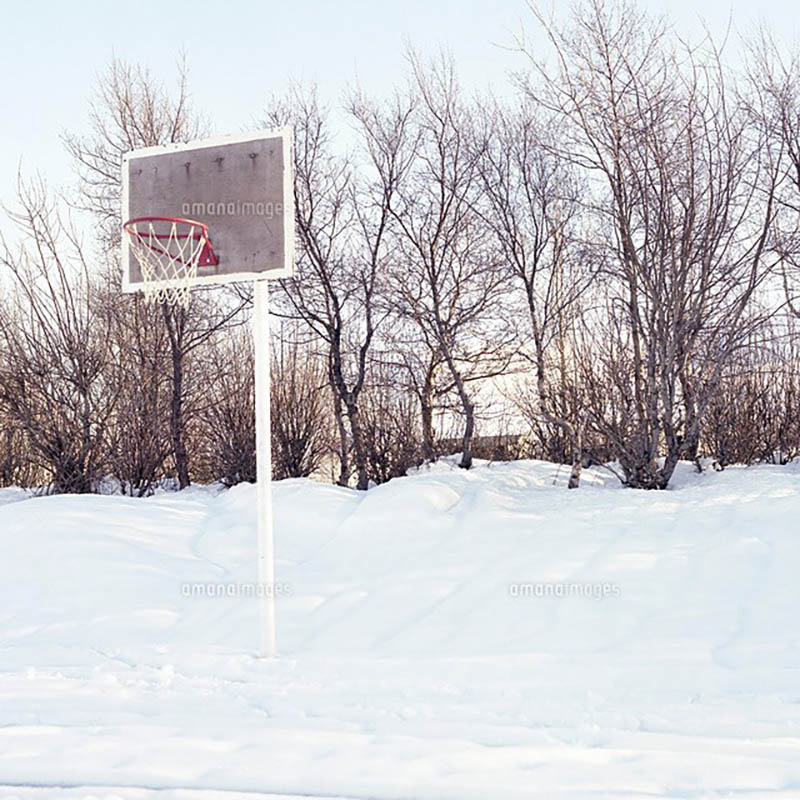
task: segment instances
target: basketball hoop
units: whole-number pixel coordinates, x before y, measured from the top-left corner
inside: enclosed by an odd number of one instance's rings
[[[211,245],[208,226],[198,221],[174,217],[138,217],[124,223],[123,229],[129,240],[130,247],[141,268],[142,290],[147,302],[165,302],[175,305],[187,306],[190,298],[190,290],[197,276],[199,267],[216,266],[220,262]]]
[[[271,482],[272,462],[270,439],[270,352],[269,279],[291,278],[294,272],[296,240],[294,158],[291,127],[138,149],[122,154],[120,222],[122,290],[127,293],[143,292],[147,300],[187,305],[194,287],[248,282],[253,288],[254,381],[258,578],[260,586],[274,588],[274,547]],[[259,592],[261,645],[258,652],[261,657],[275,657],[275,592]],[[189,213],[204,221],[212,220],[214,248],[208,224],[176,216]]]

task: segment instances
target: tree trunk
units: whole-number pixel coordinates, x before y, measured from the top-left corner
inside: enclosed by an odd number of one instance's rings
[[[338,393],[335,386],[331,386],[334,396],[334,413],[339,439],[339,446],[338,455],[340,463],[340,467],[339,476],[337,481],[338,485],[345,487],[349,486],[351,472],[349,458],[348,438],[344,420],[341,398]]]
[[[571,472],[568,484],[569,489],[579,488],[582,468],[582,444],[583,424],[579,425],[577,430],[568,420],[554,416],[548,411],[546,396],[546,367],[544,359],[544,346],[536,318],[532,286],[528,284],[527,289],[529,307],[536,351],[537,390],[539,409],[541,415],[546,422],[559,428],[567,438],[570,444],[571,466]]]
[[[475,406],[469,399],[464,389],[460,388],[459,391],[465,416],[465,429],[462,444],[462,458],[458,466],[463,469],[470,469],[473,463],[472,448],[474,433],[474,427],[475,417],[474,412]]]
[[[424,385],[420,397],[422,437],[423,457],[425,461],[432,462],[436,460],[436,455],[435,436],[433,426],[433,371],[430,369],[426,375]]]
[[[369,477],[366,457],[362,433],[360,423],[358,407],[355,402],[351,401],[347,403],[348,420],[349,418],[353,447],[354,457],[358,476],[357,489],[364,491],[368,489],[369,485]]]
[[[183,387],[183,351],[181,343],[183,334],[183,320],[180,316],[185,312],[181,309],[171,307],[166,303],[162,303],[162,310],[170,341],[172,369],[172,390],[170,408],[170,436],[178,481],[180,490],[186,488],[190,485],[190,477],[188,461],[188,455],[184,438]]]
[[[190,484],[190,476],[188,462],[188,455],[185,442],[183,428],[183,366],[181,356],[173,354],[173,387],[171,403],[170,426],[170,432],[177,475],[180,489],[187,488]]]
[[[672,448],[666,456],[664,466],[658,472],[655,484],[655,488],[663,490],[668,488],[669,483],[679,460],[681,451],[681,448]]]
[[[432,406],[428,400],[422,400],[421,407],[422,441],[423,459],[427,462],[432,462],[436,460],[436,452],[434,435],[433,430],[433,410]]]
[[[582,421],[579,426],[574,430],[571,438],[572,452],[572,465],[570,477],[568,483],[568,489],[574,489],[579,488],[583,462],[583,434],[584,424]]]
[[[465,417],[465,427],[462,442],[462,457],[458,467],[469,470],[473,464],[472,447],[474,434],[475,414],[475,407],[467,391],[465,383],[453,357],[442,336],[442,324],[437,320],[437,329],[441,338],[440,343],[446,364],[451,375],[460,400]]]

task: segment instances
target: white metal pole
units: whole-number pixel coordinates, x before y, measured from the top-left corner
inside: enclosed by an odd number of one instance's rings
[[[272,472],[270,406],[270,340],[269,317],[269,286],[267,280],[255,280],[254,291],[254,310],[253,325],[254,347],[257,477],[258,551],[258,570],[260,605],[261,657],[274,657],[276,653],[273,521],[271,482]]]

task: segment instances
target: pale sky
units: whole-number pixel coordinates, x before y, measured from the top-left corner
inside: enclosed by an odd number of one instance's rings
[[[85,132],[87,109],[95,78],[112,56],[149,65],[157,76],[170,82],[179,50],[186,52],[195,106],[210,116],[217,134],[234,133],[251,127],[270,94],[281,91],[290,77],[319,82],[322,96],[335,101],[356,77],[367,90],[379,92],[403,80],[405,40],[424,53],[446,48],[454,54],[465,88],[505,83],[507,73],[525,65],[520,56],[503,48],[521,24],[534,28],[524,0],[410,0],[392,3],[369,0],[277,2],[273,0],[130,0],[126,3],[92,0],[70,3],[36,0],[0,0],[0,74],[2,78],[0,125],[0,201],[8,203],[13,199],[13,185],[20,162],[25,173],[40,171],[54,189],[73,182],[72,167],[58,137],[61,131]],[[797,0],[761,0],[757,3],[725,0],[638,0],[655,11],[668,11],[682,33],[697,31],[703,18],[715,32],[723,31],[732,12],[735,27],[744,32],[760,18],[786,38],[797,40]],[[558,14],[569,4],[554,0]]]

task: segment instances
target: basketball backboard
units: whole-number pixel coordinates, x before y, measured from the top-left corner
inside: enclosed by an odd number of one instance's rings
[[[213,257],[202,257],[191,279],[191,287],[270,277],[289,277],[294,271],[294,205],[291,130],[286,128],[230,137],[222,137],[132,151],[124,155],[122,177],[122,221],[160,218],[196,222],[206,229]],[[123,291],[133,292],[157,285],[170,286],[173,273],[143,275],[141,249],[131,245],[130,236],[124,235],[122,241]],[[154,223],[147,222],[150,232]]]

